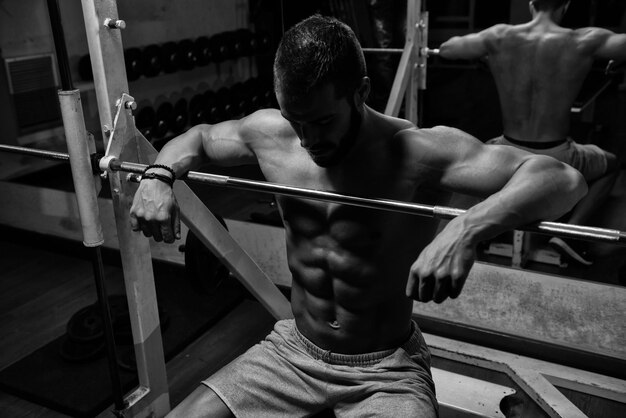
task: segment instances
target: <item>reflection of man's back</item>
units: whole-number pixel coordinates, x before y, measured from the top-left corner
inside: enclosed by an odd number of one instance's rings
[[[489,63],[498,91],[501,104],[504,130],[508,135],[524,141],[551,141],[565,138],[569,129],[570,109],[593,62],[593,57],[581,41],[583,35],[579,32],[541,23],[530,23],[522,25],[504,27],[494,43],[494,52],[489,55]]]

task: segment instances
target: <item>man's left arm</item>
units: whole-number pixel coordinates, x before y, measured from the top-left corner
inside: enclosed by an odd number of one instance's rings
[[[483,58],[487,56],[489,52],[489,44],[498,29],[497,27],[492,27],[479,32],[466,35],[453,37],[440,45],[439,50],[439,57],[451,60],[471,60]]]
[[[599,58],[614,60],[618,62],[622,62],[626,60],[626,34],[622,33],[618,34],[606,29],[597,28],[594,33],[595,37],[600,41],[597,49],[594,54]]]
[[[474,138],[456,129],[435,130],[436,144],[428,160],[422,162],[441,174],[436,177],[439,186],[464,194],[486,197],[483,201],[468,209],[464,214],[452,219],[422,252],[413,266],[407,287],[407,294],[419,300],[440,302],[449,297],[453,298],[459,295],[476,256],[476,245],[501,233],[538,221],[555,219],[566,213],[586,194],[587,186],[582,176],[577,170],[550,157],[532,154],[509,146],[485,145]]]

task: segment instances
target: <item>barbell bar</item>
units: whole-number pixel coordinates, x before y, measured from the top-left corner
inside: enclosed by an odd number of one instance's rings
[[[444,219],[451,219],[464,213],[463,209],[383,199],[366,198],[321,190],[310,189],[264,181],[245,179],[235,177],[190,171],[184,178],[191,181],[216,186],[266,193],[317,200],[350,205]],[[544,221],[518,228],[525,231],[591,241],[612,243],[626,245],[626,232],[612,229],[601,228]],[[147,166],[143,164],[123,162],[113,158],[108,161],[101,160],[100,167],[115,171],[122,171],[131,173],[125,179],[130,182],[137,183],[141,181],[141,175]]]
[[[384,199],[368,198],[321,190],[310,189],[264,181],[253,180],[214,174],[189,171],[183,179],[195,182],[216,186],[309,199],[404,213],[443,219],[451,219],[464,213],[463,209]],[[542,221],[516,229],[530,232],[596,242],[612,243],[626,246],[626,233],[620,230]],[[147,165],[122,161],[110,155],[94,160],[93,164],[97,164],[102,172],[111,171],[119,171],[131,173],[125,178],[129,182],[138,183]],[[69,162],[69,154],[9,145],[0,144],[0,151],[23,154],[41,158]]]
[[[362,48],[363,53],[386,54],[402,54],[405,49],[393,48]],[[419,49],[421,57],[422,56],[428,57],[432,56],[436,56],[440,55],[440,51],[438,48],[432,49],[427,47],[423,47]]]
[[[361,48],[364,53],[385,54],[402,54],[404,50],[400,48]]]
[[[433,49],[426,47],[424,47],[420,49],[420,54],[423,56],[427,57],[427,58],[431,56],[439,56],[440,54],[440,50],[437,48]]]
[[[54,151],[42,150],[24,147],[10,145],[0,144],[0,151],[25,155],[36,157],[49,160],[55,160],[65,162],[69,162],[69,154],[67,153],[56,152]]]

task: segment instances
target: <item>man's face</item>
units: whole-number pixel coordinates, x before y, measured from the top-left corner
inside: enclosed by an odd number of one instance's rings
[[[349,97],[336,97],[334,86],[329,83],[315,90],[303,98],[296,99],[288,97],[279,91],[277,97],[283,117],[290,123],[300,139],[301,146],[305,149],[315,163],[322,167],[328,167],[339,163],[352,147],[356,139],[361,120],[360,114]]]

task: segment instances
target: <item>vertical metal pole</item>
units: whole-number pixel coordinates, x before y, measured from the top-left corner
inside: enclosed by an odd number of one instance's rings
[[[136,356],[139,387],[127,397],[129,405],[126,411],[129,416],[163,416],[170,410],[168,388],[163,349],[156,298],[151,254],[148,239],[130,230],[129,209],[135,187],[123,181],[119,173],[110,173],[109,177],[128,302]],[[81,0],[90,54],[99,113],[106,148],[114,126],[114,116],[117,110],[117,103],[128,90],[120,29],[105,27],[104,22],[107,18],[115,20],[119,18],[115,0]],[[114,142],[108,149],[113,156],[129,161],[140,162],[135,142],[134,120],[129,111],[123,110],[115,129]]]
[[[418,27],[421,17],[421,0],[407,0],[407,13],[406,32],[407,42],[411,42],[413,46],[413,50],[411,55],[412,59],[409,65],[409,78],[405,93],[405,119],[409,120],[418,126],[417,116],[418,112],[417,103],[419,83],[418,80],[419,74],[419,70],[418,66],[420,58],[420,43]]]
[[[417,119],[418,122],[423,124],[423,107],[424,91],[427,87],[426,80],[427,82],[427,74],[428,56],[425,54],[418,54],[418,76]],[[420,38],[417,44],[419,51],[425,50],[428,46],[429,22],[429,13],[426,11],[422,11],[420,20],[418,33]]]
[[[404,98],[405,106],[405,118],[412,121],[417,125],[417,116],[411,117],[412,112],[417,115],[412,102],[410,93],[416,84],[413,82],[416,72],[415,67],[419,52],[418,46],[416,44],[416,28],[413,22],[417,21],[415,14],[419,12],[418,6],[415,0],[407,0],[407,20],[405,31],[405,42],[402,55],[396,72],[384,114],[397,117]]]
[[[57,0],[48,0],[47,2],[54,42],[57,60],[62,87],[63,90],[73,90],[71,75],[63,28],[60,13],[59,6]]]

